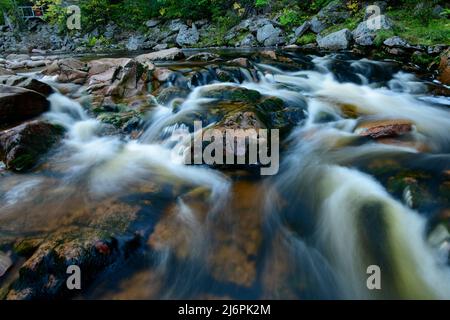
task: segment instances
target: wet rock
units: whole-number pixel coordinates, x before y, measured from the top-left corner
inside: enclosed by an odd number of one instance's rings
[[[213,87],[206,88],[201,91],[201,97],[208,98],[220,100],[234,101],[247,102],[254,102],[258,101],[261,97],[261,95],[258,91],[246,89],[241,87],[235,87],[223,85],[211,86]]]
[[[0,74],[1,76],[6,75],[12,75],[15,74],[11,71],[4,68],[0,66]]]
[[[217,54],[208,52],[201,52],[190,56],[185,60],[187,61],[212,61],[220,58],[221,57]]]
[[[352,39],[352,35],[350,31],[348,29],[344,29],[339,31],[338,31],[328,35],[324,37],[319,37],[317,38],[317,42],[319,46],[321,49],[332,50],[344,50],[349,48],[351,44]]]
[[[47,111],[49,107],[49,103],[43,94],[41,94],[34,91],[18,87],[13,87],[4,85],[0,85],[0,121],[1,125],[17,123],[38,116]]]
[[[439,74],[438,78],[443,84],[450,85],[450,49],[448,49],[441,57],[441,58],[439,66]]]
[[[86,206],[79,212],[73,212],[73,216],[85,217],[83,223],[68,227],[59,227],[57,231],[49,233],[37,246],[32,254],[20,269],[18,279],[12,284],[6,299],[17,300],[67,298],[75,293],[67,289],[66,282],[68,276],[66,272],[68,265],[78,265],[82,271],[82,289],[86,288],[106,268],[113,264],[126,259],[140,244],[139,236],[132,225],[138,219],[140,207],[129,205],[114,199],[106,199]]]
[[[32,121],[4,131],[0,133],[0,155],[1,159],[5,164],[7,168],[16,171],[24,171],[33,167],[37,162],[40,156],[47,152],[55,143],[59,141],[64,131],[61,127],[42,121]]]
[[[57,76],[56,81],[61,82],[69,82],[77,84],[83,84],[87,78],[88,72],[86,63],[76,59],[72,58],[67,59],[57,60],[43,70],[42,74],[46,75]]]
[[[182,99],[186,98],[189,94],[189,90],[182,88],[173,86],[171,87],[163,88],[159,93],[157,96],[158,103],[162,104],[163,105],[167,105],[173,100],[177,98],[181,98]]]
[[[248,59],[246,58],[238,58],[228,61],[229,64],[236,65],[241,67],[246,68],[250,66],[250,63]]]
[[[163,50],[146,54],[140,55],[135,58],[137,62],[143,63],[155,61],[170,61],[182,59],[184,58],[184,54],[182,50],[178,48],[172,48],[164,50]]]
[[[0,252],[0,278],[4,275],[13,264],[13,262],[12,260],[8,254],[1,251]]]
[[[0,76],[0,84],[11,86],[19,87],[37,92],[45,96],[48,96],[55,91],[49,85],[38,80],[30,77],[22,76]]]
[[[195,24],[193,24],[191,29],[186,26],[182,26],[180,29],[178,34],[176,38],[176,43],[181,46],[191,46],[195,44],[199,41],[200,36]]]
[[[120,58],[116,59],[107,58],[103,59],[95,60],[89,63],[88,84],[87,90],[93,94],[93,105],[96,106],[103,104],[113,103],[121,103],[124,99],[139,98],[147,93],[147,84],[151,79],[148,68],[148,64],[147,66],[128,58]]]
[[[393,137],[405,134],[411,132],[413,128],[413,124],[410,120],[393,119],[391,120],[378,120],[363,122],[359,123],[354,132],[361,136],[367,136],[376,139],[383,137]]]

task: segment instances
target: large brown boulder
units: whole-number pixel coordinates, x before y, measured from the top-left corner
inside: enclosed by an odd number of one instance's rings
[[[45,68],[41,73],[45,75],[57,76],[55,81],[62,82],[69,82],[77,84],[84,84],[88,75],[87,70],[87,64],[77,59],[71,58],[54,61],[51,65]]]
[[[22,125],[4,131],[0,133],[0,160],[4,162],[7,168],[16,171],[24,171],[34,166],[41,155],[46,152],[61,138],[63,131],[61,127],[42,121],[37,120],[22,124]]]
[[[443,84],[450,85],[450,49],[447,49],[441,57],[441,59],[439,67],[439,78],[438,78]]]
[[[45,96],[35,91],[29,90],[24,88],[8,86],[0,84],[0,125],[5,126],[11,124],[18,123],[35,117],[47,111],[49,107],[49,103]]]
[[[147,84],[151,79],[147,66],[128,58],[123,58],[113,59],[108,58],[91,61],[88,65],[89,68],[87,80],[88,91],[92,93],[93,97],[93,105],[96,106],[106,104],[110,105],[124,102],[129,103],[128,99],[134,99],[147,93]]]
[[[30,77],[24,76],[12,75],[0,76],[0,84],[11,86],[19,87],[31,90],[39,93],[43,95],[47,96],[53,93],[54,91],[51,86],[36,79]]]

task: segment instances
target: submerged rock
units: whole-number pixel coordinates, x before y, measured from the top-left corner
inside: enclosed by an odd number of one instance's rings
[[[49,109],[49,103],[44,95],[34,91],[23,88],[4,85],[0,85],[0,125],[12,124],[24,121],[34,117],[36,117],[45,112]],[[30,84],[34,87],[34,82]]]
[[[96,276],[106,268],[122,259],[126,259],[140,244],[139,236],[133,231],[132,224],[138,217],[140,207],[129,205],[114,199],[107,199],[88,206],[75,215],[86,216],[83,224],[69,227],[63,227],[49,235],[35,244],[26,262],[21,266],[18,278],[11,286],[6,298],[12,300],[46,299],[65,298],[73,295],[73,291],[68,290],[66,283],[68,277],[67,268],[71,265],[77,265],[82,271],[81,286],[83,290],[94,280]]]

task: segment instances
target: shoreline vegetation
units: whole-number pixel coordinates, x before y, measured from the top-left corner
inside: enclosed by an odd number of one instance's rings
[[[450,9],[445,1],[421,1],[417,0],[379,1],[372,2],[352,0],[315,0],[302,3],[291,0],[272,1],[268,0],[243,0],[227,1],[205,0],[160,1],[128,0],[119,1],[97,0],[64,1],[58,0],[16,0],[16,5],[31,5],[44,8],[44,19],[22,19],[17,8],[13,6],[11,0],[0,0],[0,9],[3,13],[2,18],[0,53],[57,52],[74,53],[136,51],[156,51],[173,47],[188,48],[238,48],[267,47],[316,49],[333,51],[344,50],[366,51],[372,48],[379,57],[408,55],[414,63],[427,66],[450,45]],[[69,15],[65,9],[72,4],[80,6],[81,30],[69,30],[66,25]],[[367,27],[367,20],[377,16],[381,18],[381,27],[374,31]],[[368,4],[377,7],[373,13],[367,11]]]

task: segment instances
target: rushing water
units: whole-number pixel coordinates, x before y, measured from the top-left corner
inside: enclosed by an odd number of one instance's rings
[[[206,298],[210,297],[315,299],[350,298],[450,298],[450,271],[446,244],[450,236],[444,227],[432,223],[437,213],[448,205],[448,199],[418,208],[413,205],[414,199],[406,188],[402,197],[388,192],[382,176],[370,170],[376,161],[382,169],[396,161],[403,167],[430,172],[439,175],[450,168],[450,99],[428,94],[428,83],[400,70],[395,63],[373,61],[366,59],[354,60],[338,55],[320,57],[300,56],[296,59],[308,62],[308,68],[283,70],[277,65],[257,64],[258,76],[244,71],[244,81],[230,84],[256,90],[262,94],[279,97],[291,106],[304,109],[305,117],[285,139],[280,171],[277,175],[265,178],[251,177],[239,171],[232,174],[203,166],[189,166],[182,164],[186,141],[175,141],[173,136],[189,116],[204,109],[209,101],[198,94],[207,87],[216,85],[214,79],[203,78],[175,113],[170,105],[158,105],[148,114],[145,130],[137,140],[117,135],[103,135],[104,125],[86,114],[80,104],[58,93],[50,95],[51,109],[44,117],[64,126],[68,132],[61,146],[52,152],[37,172],[24,175],[6,174],[1,178],[0,237],[12,237],[43,234],[89,218],[89,213],[75,214],[84,208],[100,205],[104,199],[127,198],[128,202],[145,207],[150,206],[131,196],[145,189],[160,188],[166,191],[149,198],[150,202],[169,201],[169,205],[151,206],[147,219],[148,243],[144,252],[103,276],[83,298]],[[343,116],[342,105],[353,106],[355,114],[368,119],[408,119],[414,123],[414,131],[408,135],[408,140],[385,144],[360,138],[354,131],[359,119]],[[380,266],[382,290],[367,290],[367,268],[370,264]]]

